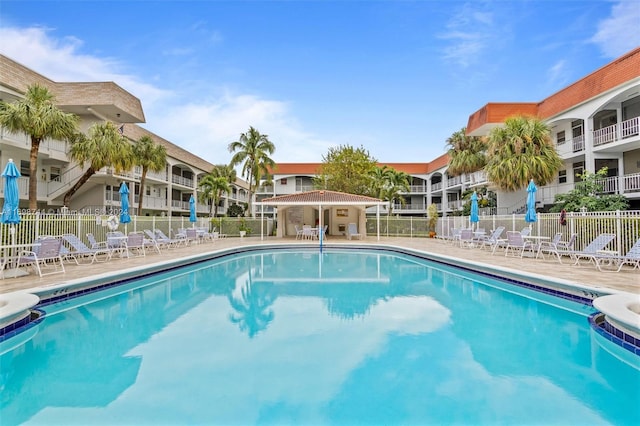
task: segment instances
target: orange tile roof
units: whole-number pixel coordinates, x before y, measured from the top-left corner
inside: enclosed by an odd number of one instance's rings
[[[387,166],[399,171],[401,171],[411,175],[426,174],[443,167],[447,165],[450,157],[446,153],[429,162],[411,163],[389,163],[379,162],[377,166]],[[323,163],[278,163],[274,168],[269,170],[272,175],[318,175]]]
[[[323,163],[277,163],[273,169],[269,169],[269,174],[276,174],[280,175],[285,174],[290,175],[297,174],[310,175],[314,175],[319,174],[319,171]]]
[[[487,129],[489,124],[502,123],[508,116],[516,114],[527,114],[546,119],[618,86],[640,76],[640,47],[639,47],[602,67],[574,83],[555,93],[538,103],[488,103],[469,117],[467,128],[467,134],[477,133],[482,128]]]
[[[376,198],[333,191],[323,190],[315,190],[300,193],[277,196],[270,198],[263,199],[260,203],[269,204],[277,204],[281,205],[290,204],[311,204],[315,205],[322,204],[327,205],[331,204],[350,205],[367,205],[386,204],[386,202]]]

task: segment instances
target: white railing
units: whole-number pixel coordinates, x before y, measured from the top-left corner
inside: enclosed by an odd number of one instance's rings
[[[635,192],[640,191],[640,173],[636,173],[623,176],[623,187],[625,193],[630,192]]]
[[[572,141],[573,152],[578,152],[584,150],[585,144],[584,139],[584,135],[579,135],[575,137],[574,137]]]
[[[315,189],[313,185],[296,185],[296,192],[304,192],[311,191]]]
[[[410,192],[413,193],[425,193],[427,192],[427,188],[425,183],[424,185],[410,185]]]
[[[171,176],[172,182],[178,184],[192,188],[193,188],[193,180],[179,175],[172,174]]]
[[[442,182],[437,182],[439,183],[433,183],[431,186],[431,190],[434,191],[438,191],[442,189]]]
[[[640,117],[634,117],[623,122],[592,131],[594,146],[597,146],[610,143],[622,139],[639,135],[640,133]],[[619,130],[620,134],[617,134]]]
[[[628,137],[635,136],[640,134],[640,117],[634,117],[634,118],[621,122],[621,136],[623,139]]]

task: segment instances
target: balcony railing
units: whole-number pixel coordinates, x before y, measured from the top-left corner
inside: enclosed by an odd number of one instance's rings
[[[193,180],[179,175],[172,174],[171,177],[172,184],[173,183],[185,186],[191,188],[193,188]]]
[[[437,182],[439,183],[433,183],[431,186],[431,190],[434,191],[438,191],[442,189],[442,182]]]
[[[628,120],[599,129],[592,131],[594,147],[614,142],[626,138],[639,135],[640,133],[640,117],[635,117]]]
[[[573,152],[579,152],[584,150],[584,135],[578,135],[573,138],[572,142]]]

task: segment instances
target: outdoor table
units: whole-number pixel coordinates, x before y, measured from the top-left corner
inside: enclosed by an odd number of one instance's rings
[[[0,252],[2,255],[3,263],[2,261],[3,268],[8,267],[6,271],[1,271],[2,278],[15,278],[27,275],[29,273],[19,268],[19,254],[16,254],[16,250],[31,249],[40,245],[39,243],[28,243],[26,244],[16,244],[0,245]]]

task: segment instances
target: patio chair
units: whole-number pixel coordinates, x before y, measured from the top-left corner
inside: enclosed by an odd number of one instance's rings
[[[524,237],[530,235],[531,231],[531,227],[529,226],[525,226],[520,232],[520,234]]]
[[[356,223],[349,223],[347,229],[347,238],[350,240],[355,237],[359,239],[362,237],[360,233],[358,233],[357,227]]]
[[[462,229],[459,235],[458,239],[460,247],[473,247],[474,243],[474,234],[472,229]]]
[[[127,235],[125,242],[126,257],[136,256],[146,256],[145,247],[144,234],[140,232],[132,232]]]
[[[149,229],[144,229],[143,231],[145,235],[145,242],[146,246],[155,249],[160,253],[162,248],[168,248],[169,244],[157,238],[157,236]]]
[[[72,249],[67,253],[65,257],[74,261],[78,265],[80,265],[82,259],[89,259],[88,265],[95,262],[106,261],[110,259],[112,252],[107,248],[92,248],[87,246],[79,237],[74,234],[69,233],[62,235],[62,238]],[[100,256],[103,255],[105,256],[101,261]]]
[[[18,266],[32,266],[36,271],[40,277],[52,274],[65,272],[61,251],[62,245],[62,238],[47,237],[43,238],[41,237],[35,240],[31,250],[25,250],[20,253],[18,257]]]
[[[309,225],[304,225],[302,231],[303,229],[302,239],[308,239],[312,240],[317,238],[317,228],[314,228]]]
[[[555,254],[561,264],[560,255],[557,248],[558,244],[561,240],[562,236],[562,232],[557,232],[554,236],[550,241],[540,241],[538,245],[538,249],[536,255],[537,259],[541,254],[544,260],[544,252],[550,255]]]
[[[188,228],[184,230],[184,232],[187,240],[187,244],[196,244],[199,242],[199,238],[197,230],[194,228]]]
[[[299,225],[294,225],[296,233],[296,239],[302,239],[303,237],[303,229],[298,226]]]
[[[180,245],[185,244],[186,246],[187,241],[186,236],[181,236],[177,238],[169,238],[162,230],[158,229],[154,229],[154,233],[156,234],[156,239],[165,243],[170,247],[176,247]]]
[[[621,271],[625,264],[633,265],[632,269],[639,268],[640,270],[640,237],[627,252],[625,255],[621,255],[602,253],[598,253],[592,257],[598,270],[604,272],[608,272],[612,271],[617,272]],[[612,270],[608,269],[602,269],[602,267],[605,263],[608,265],[613,265],[618,268]]]
[[[499,241],[501,236],[504,231],[505,227],[504,226],[500,226],[493,230],[489,234],[482,237],[478,238],[479,248],[483,248],[486,246],[491,247],[493,253],[494,245]]]
[[[515,257],[519,253],[519,257],[524,257],[525,250],[529,250],[532,254],[537,249],[537,245],[529,241],[525,240],[521,232],[511,231],[507,231],[507,242],[505,250],[505,257],[510,255]]]
[[[609,243],[615,239],[616,235],[612,233],[602,233],[592,240],[583,250],[579,251],[568,251],[567,253],[571,258],[574,261],[573,266],[580,266],[580,259],[588,259],[591,263],[592,261],[595,263],[594,257],[600,255],[597,253],[605,249]]]

